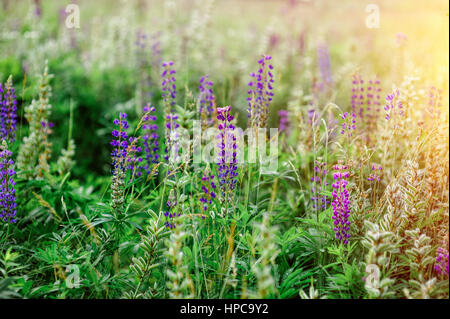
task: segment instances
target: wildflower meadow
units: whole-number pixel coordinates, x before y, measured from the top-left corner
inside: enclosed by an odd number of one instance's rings
[[[385,0],[362,1],[290,0],[97,0],[0,0],[0,298],[49,299],[449,299],[449,7],[448,1]]]

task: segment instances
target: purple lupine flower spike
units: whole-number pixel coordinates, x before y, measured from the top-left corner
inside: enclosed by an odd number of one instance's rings
[[[177,130],[179,126],[177,122],[178,116],[175,112],[175,103],[177,91],[175,75],[176,71],[172,68],[174,64],[171,60],[170,62],[165,62],[161,65],[164,69],[161,75],[162,79],[161,88],[162,86],[162,96],[165,108],[165,125],[166,137],[165,160],[169,160],[169,158],[176,160],[178,153],[178,135]]]
[[[262,128],[266,127],[269,113],[269,105],[273,98],[273,85],[274,81],[273,77],[273,66],[270,64],[271,56],[263,55],[261,59],[258,61],[259,67],[258,72],[249,74],[253,79],[248,84],[249,88],[247,102],[248,100],[248,107],[249,127],[258,127]]]
[[[335,238],[341,241],[345,244],[347,244],[350,237],[350,223],[349,219],[350,211],[349,204],[350,206],[349,193],[347,189],[348,184],[349,172],[347,171],[348,167],[346,165],[338,164],[334,166],[335,173],[334,171],[333,175],[334,183],[332,184],[333,190],[332,194],[333,200],[331,204],[333,208],[333,230],[335,233]]]
[[[141,147],[137,146],[137,138],[132,137],[127,134],[127,130],[129,126],[126,113],[121,113],[118,119],[114,119],[113,123],[116,127],[112,132],[113,140],[109,143],[114,147],[111,154],[112,160],[112,172],[113,176],[119,173],[124,174],[129,169],[132,173],[138,166],[138,164],[143,160],[137,155],[142,151]]]
[[[353,75],[352,84],[352,90],[351,101],[352,113],[357,114],[359,114],[360,118],[363,118],[364,114],[363,103],[364,105],[364,81],[361,76],[362,75],[356,74]]]
[[[155,114],[156,110],[155,107],[149,105],[149,104],[144,107],[144,112],[142,129],[143,129],[145,133],[142,137],[145,155],[145,162],[140,168],[148,174],[151,174],[153,166],[159,162],[159,153],[158,155],[159,147],[159,137],[157,133],[158,127],[156,123],[157,118]]]
[[[226,107],[217,109],[217,118],[219,122],[218,128],[220,132],[217,137],[219,141],[218,147],[219,153],[217,160],[219,174],[218,175],[221,194],[223,198],[231,196],[237,182],[236,178],[238,174],[237,171],[237,150],[235,128],[232,122],[234,118],[231,114],[231,106]]]
[[[386,104],[384,108],[385,112],[385,119],[394,121],[395,126],[396,125],[396,121],[398,117],[402,117],[405,115],[402,102],[400,100],[400,92],[397,88],[392,94],[387,95],[386,100]]]
[[[204,171],[201,179],[201,183],[200,200],[199,198],[201,208],[203,213],[202,216],[203,220],[205,218],[205,214],[208,212],[210,207],[213,203],[217,196],[216,193],[217,189],[217,185],[214,181],[215,176],[210,173],[209,166]]]
[[[314,174],[311,178],[311,192],[312,194],[311,199],[313,203],[313,208],[319,210],[325,210],[329,203],[329,199],[327,195],[321,195],[322,191],[328,186],[327,177],[328,171],[326,162],[315,161]]]
[[[11,142],[15,142],[15,137],[17,118],[17,102],[14,88],[12,82],[12,77],[10,76],[7,81],[4,88],[0,82],[0,139],[6,139]]]
[[[199,109],[202,120],[202,124],[206,126],[212,124],[214,120],[213,117],[214,111],[215,97],[212,88],[213,82],[209,80],[209,75],[205,75],[200,78],[199,87],[198,87],[200,92],[199,99]]]
[[[177,209],[178,202],[176,197],[175,192],[172,188],[170,191],[168,200],[166,204],[168,208],[164,213],[165,218],[166,216],[165,226],[170,229],[172,229],[176,228],[176,217],[178,217],[182,214]]]
[[[341,115],[342,122],[341,127],[341,134],[343,135],[347,133],[348,137],[352,137],[354,132],[356,128],[356,114],[352,113],[350,116],[348,112],[346,112],[342,114]]]
[[[16,172],[14,169],[14,162],[11,157],[13,153],[8,150],[6,141],[4,139],[0,145],[0,220],[7,223],[15,223],[17,220],[16,216],[17,212],[16,196],[15,193],[16,192],[15,187],[16,183],[14,179]]]

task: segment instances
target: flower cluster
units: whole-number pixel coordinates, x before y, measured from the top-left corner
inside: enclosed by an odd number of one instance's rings
[[[215,106],[215,97],[212,88],[213,82],[209,80],[209,75],[201,76],[200,82],[198,87],[200,92],[199,99],[199,111],[202,118],[202,124],[206,126],[213,124],[213,117]]]
[[[312,185],[311,190],[312,195],[311,199],[313,203],[313,209],[319,209],[319,206],[322,210],[326,209],[329,203],[328,195],[322,195],[321,193],[325,187],[329,185],[326,179],[328,172],[327,168],[327,163],[325,162],[316,161],[314,168],[314,174],[311,178]]]
[[[172,67],[174,63],[171,61],[162,64],[164,70],[161,75],[162,79],[161,88],[162,86],[162,97],[164,102],[165,108],[165,132],[166,137],[165,160],[176,160],[178,155],[178,135],[177,131],[179,124],[177,123],[178,117],[174,110],[176,95],[176,80],[174,76],[176,72]]]
[[[356,74],[353,75],[352,83],[352,87],[351,102],[352,112],[355,114],[359,114],[360,118],[363,118],[364,104],[364,81],[361,76],[362,75]]]
[[[403,105],[401,100],[400,102],[400,92],[397,88],[392,94],[387,95],[386,100],[386,104],[384,108],[384,109],[386,113],[385,118],[386,120],[390,120],[392,118],[396,118],[400,116],[403,117],[405,114],[403,109]]]
[[[367,180],[372,182],[375,181],[380,181],[381,175],[380,171],[382,171],[382,166],[380,165],[372,164],[371,168],[372,172],[369,176]]]
[[[201,179],[201,186],[200,201],[202,208],[203,212],[206,213],[216,197],[215,189],[216,191],[217,187],[217,186],[214,182],[214,175],[211,175],[208,166],[205,170]],[[204,215],[201,217],[204,218]]]
[[[318,62],[322,80],[320,87],[322,89],[327,86],[328,87],[333,85],[332,71],[331,68],[329,52],[328,47],[325,43],[320,43],[317,48],[317,52]]]
[[[354,113],[350,114],[352,115],[350,117],[348,112],[343,113],[345,114],[341,114],[341,119],[343,120],[342,125],[341,133],[343,136],[346,132],[349,138],[353,136],[353,132],[356,128],[356,114]]]
[[[14,223],[18,220],[16,218],[17,208],[15,192],[15,184],[14,176],[16,173],[14,169],[14,162],[11,158],[12,154],[13,153],[8,150],[6,141],[4,139],[0,145],[0,221]]]
[[[249,97],[247,98],[248,104],[249,127],[258,127],[262,128],[266,127],[269,113],[269,105],[273,98],[273,89],[272,85],[274,82],[272,71],[274,67],[270,64],[271,56],[263,55],[261,59],[258,62],[259,68],[257,73],[251,73],[250,76],[254,79],[248,84],[249,88],[248,93]]]
[[[280,116],[279,128],[280,132],[284,132],[287,133],[290,126],[289,113],[289,111],[285,110],[281,110],[278,112],[279,118]]]
[[[227,107],[217,109],[217,118],[219,122],[218,128],[220,132],[217,137],[219,140],[218,148],[219,154],[217,161],[219,174],[218,175],[220,188],[222,196],[224,197],[230,194],[234,189],[237,181],[236,178],[238,174],[237,171],[237,152],[236,137],[234,132],[235,128],[232,122],[234,118],[231,114],[231,106],[225,106]]]
[[[173,108],[175,105],[175,101],[177,92],[176,83],[175,85],[176,80],[175,77],[176,71],[172,68],[174,64],[172,60],[168,62],[164,62],[161,67],[165,68],[161,74],[162,81],[161,85],[162,89],[162,97],[166,108],[166,112],[174,112]]]
[[[366,101],[367,107],[366,109],[367,117],[366,121],[367,125],[367,129],[371,131],[375,128],[377,119],[379,115],[380,109],[380,97],[381,93],[380,80],[376,78],[373,80],[369,80],[366,93]]]
[[[127,117],[126,113],[120,113],[119,119],[114,119],[113,124],[118,128],[112,130],[113,139],[110,143],[114,148],[111,154],[112,160],[113,170],[112,174],[115,175],[120,171],[125,172],[126,170],[126,162],[129,137],[126,131],[129,127],[129,125],[126,119]]]
[[[168,200],[166,204],[167,204],[168,209],[169,210],[165,211],[164,216],[166,217],[165,226],[168,228],[172,229],[176,228],[175,218],[180,216],[181,214],[179,210],[177,210],[177,204],[178,204],[175,192],[172,188],[170,191]]]
[[[449,255],[448,250],[446,250],[440,247],[438,247],[438,255],[436,258],[436,260],[434,268],[436,272],[440,275],[444,277],[448,277],[449,273]]]
[[[333,190],[332,194],[333,198],[332,204],[333,210],[333,220],[335,236],[339,241],[343,241],[346,245],[350,236],[350,223],[349,219],[350,211],[349,204],[350,206],[349,193],[347,189],[349,174],[347,165],[338,164],[334,166],[335,173],[334,171],[333,175],[334,183],[332,184]]]
[[[4,88],[0,82],[0,139],[6,139],[10,141],[14,141],[15,137],[17,118],[17,103],[15,94],[15,90],[12,83],[12,77],[10,76],[7,81]]]
[[[144,108],[145,113],[143,118],[144,124],[143,122],[142,128],[145,132],[142,137],[144,150],[145,154],[145,163],[140,167],[149,175],[152,171],[152,165],[159,163],[159,156],[158,152],[159,150],[159,137],[157,133],[158,127],[156,123],[157,118],[155,114],[156,110],[155,108],[147,104]]]
[[[141,147],[137,146],[137,138],[129,137],[126,131],[129,127],[129,125],[126,119],[127,117],[126,113],[121,113],[118,119],[114,119],[113,124],[117,127],[112,132],[113,139],[110,143],[114,148],[111,154],[112,160],[112,179],[113,179],[111,187],[112,191],[112,200],[111,205],[116,211],[120,210],[124,201],[123,189],[125,180],[126,171],[129,170],[133,174],[139,175],[137,168],[142,161],[142,158],[137,155],[141,152]]]

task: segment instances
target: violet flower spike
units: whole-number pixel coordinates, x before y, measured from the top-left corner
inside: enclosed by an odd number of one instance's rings
[[[262,55],[262,58],[258,61],[259,67],[258,71],[255,73],[251,73],[252,80],[248,84],[249,88],[247,102],[248,100],[248,107],[249,127],[256,128],[262,128],[266,127],[269,114],[269,106],[274,96],[273,89],[274,78],[273,73],[273,67],[269,61],[273,58],[270,56]]]
[[[0,145],[0,221],[8,223],[13,223],[17,222],[16,213],[17,215],[16,191],[15,187],[16,183],[14,179],[16,172],[14,168],[14,162],[12,158],[12,152],[8,150],[7,144],[4,139]]]
[[[345,165],[340,165],[338,164],[334,166],[335,173],[334,171],[333,175],[334,183],[332,184],[333,190],[332,194],[333,200],[331,204],[333,208],[333,230],[335,233],[335,238],[341,241],[345,244],[347,244],[350,237],[350,226],[351,224],[349,220],[350,212],[350,207],[349,193],[347,189],[348,184],[349,172],[347,171],[348,167]]]
[[[237,150],[235,128],[232,122],[234,118],[231,114],[231,106],[217,109],[217,118],[219,122],[218,128],[220,132],[217,137],[219,142],[217,145],[219,153],[217,160],[219,175],[218,173],[219,184],[222,197],[225,198],[230,199],[233,193],[237,181],[236,178],[238,174],[237,171]]]

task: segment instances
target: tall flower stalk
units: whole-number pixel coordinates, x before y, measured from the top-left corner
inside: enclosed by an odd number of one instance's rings
[[[166,145],[165,152],[166,154],[165,159],[172,163],[178,159],[178,153],[179,149],[178,140],[178,134],[177,130],[180,126],[177,122],[178,116],[175,112],[175,103],[177,91],[175,74],[177,72],[172,68],[174,64],[171,60],[170,62],[164,62],[162,65],[164,69],[161,75],[162,79],[161,85],[162,89],[162,94],[165,110],[165,125]]]
[[[12,156],[12,152],[8,150],[7,142],[4,139],[0,145],[0,220],[7,223],[15,223],[17,220],[16,216],[17,212],[17,208],[15,191],[15,184],[14,176],[16,173],[14,169],[14,162],[11,157]]]
[[[128,171],[130,172],[130,178],[132,179],[139,172],[138,168],[142,160],[140,156],[141,148],[137,144],[137,138],[129,137],[126,130],[130,127],[129,126],[126,113],[121,113],[118,119],[114,119],[113,123],[116,128],[112,130],[112,134],[113,138],[110,144],[113,146],[113,150],[111,154],[112,162],[111,206],[118,215],[122,213],[124,201],[125,201],[124,194],[125,179]]]
[[[272,100],[274,95],[273,90],[274,77],[272,72],[274,67],[270,64],[271,56],[263,55],[261,59],[258,61],[259,67],[258,71],[249,75],[254,79],[247,85],[249,86],[247,102],[248,100],[248,113],[249,121],[248,126],[251,128],[266,128],[269,114],[269,105]]]
[[[347,244],[350,237],[350,223],[349,219],[350,211],[350,206],[349,193],[347,188],[348,184],[349,172],[347,171],[348,167],[346,165],[338,164],[334,166],[334,171],[333,175],[334,183],[332,184],[333,190],[332,194],[333,198],[332,204],[333,210],[333,230],[335,233],[335,238],[341,241],[345,244]]]
[[[314,210],[325,210],[329,204],[329,200],[327,195],[323,195],[322,192],[328,185],[327,178],[328,171],[327,168],[327,163],[325,162],[316,161],[314,168],[314,174],[311,178],[311,192],[312,194],[311,199]]]
[[[157,118],[155,114],[156,110],[155,108],[147,104],[144,108],[145,113],[143,119],[143,123],[142,128],[145,132],[142,138],[145,155],[145,160],[143,164],[140,168],[145,171],[147,175],[151,174],[153,168],[159,161],[159,137],[157,132],[158,128],[156,122]]]
[[[361,76],[362,75],[356,74],[354,74],[353,77],[352,82],[352,86],[351,103],[352,113],[357,114],[359,114],[359,118],[363,118],[364,112],[364,107],[363,109],[364,101],[364,81]]]
[[[166,205],[167,205],[167,209],[164,214],[166,218],[165,225],[166,227],[172,229],[176,228],[177,224],[176,223],[176,218],[181,216],[181,213],[179,209],[177,197],[174,190],[172,188],[169,193],[169,196]]]
[[[200,92],[199,99],[199,111],[201,118],[203,127],[210,126],[214,121],[213,117],[215,109],[215,97],[212,88],[213,82],[209,80],[209,75],[205,75],[200,78],[199,87],[198,87]]]
[[[200,202],[201,209],[203,213],[201,218],[205,218],[204,214],[208,213],[210,208],[217,196],[216,194],[217,186],[214,181],[215,176],[211,174],[209,167],[206,167],[203,173],[201,180]]]
[[[9,77],[3,89],[2,83],[0,83],[0,139],[6,139],[11,142],[15,141],[15,137],[17,118],[17,102],[15,92],[12,81],[12,76]]]
[[[219,185],[222,197],[222,200],[228,201],[232,198],[237,180],[237,148],[235,131],[235,127],[232,123],[234,118],[231,114],[231,106],[225,106],[227,107],[217,109],[217,118],[219,122],[218,128],[220,133],[218,135],[218,147],[219,155],[217,159]]]

